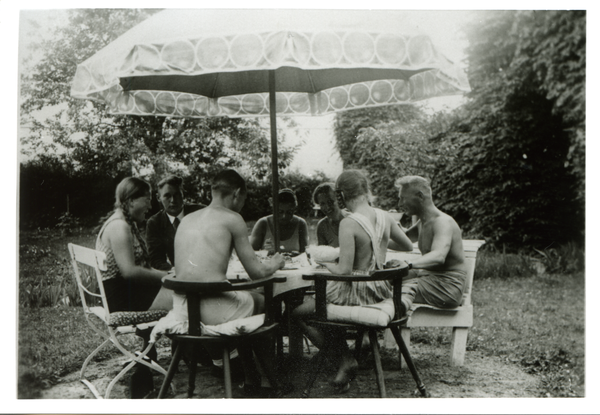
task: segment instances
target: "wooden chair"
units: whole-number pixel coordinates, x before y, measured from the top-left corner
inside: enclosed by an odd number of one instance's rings
[[[273,283],[286,281],[285,277],[272,276],[263,279],[245,282],[233,283],[229,281],[211,282],[181,281],[171,277],[164,278],[163,286],[187,297],[189,328],[187,334],[170,334],[171,339],[175,341],[176,348],[165,379],[158,396],[159,400],[165,396],[167,388],[173,377],[181,360],[184,347],[192,346],[189,358],[189,371],[188,398],[192,398],[195,387],[197,357],[193,351],[193,344],[208,344],[217,345],[223,348],[223,366],[226,398],[232,398],[232,387],[230,367],[230,351],[237,347],[242,359],[252,358],[252,346],[257,339],[275,336],[279,325],[274,311],[273,296]],[[225,336],[203,335],[201,328],[200,305],[203,297],[231,291],[247,290],[264,286],[265,306],[265,320],[263,325],[253,332],[236,336]],[[263,358],[264,351],[255,351],[260,365],[272,386],[276,389],[280,386],[271,362]],[[270,350],[274,357],[275,351]]]
[[[315,318],[308,321],[308,324],[319,327],[324,330],[338,330],[342,333],[357,332],[355,351],[358,357],[361,349],[361,343],[364,333],[368,333],[375,366],[376,378],[381,398],[386,398],[387,396],[379,351],[379,343],[377,337],[377,331],[390,329],[399,347],[400,353],[407,363],[421,395],[425,397],[429,396],[425,386],[421,380],[407,348],[400,334],[400,327],[406,324],[407,317],[398,315],[402,278],[408,273],[408,269],[406,265],[398,268],[374,271],[368,275],[359,276],[340,275],[325,273],[303,276],[304,279],[315,281],[316,301],[316,311]],[[353,282],[366,281],[376,281],[378,280],[390,280],[393,288],[393,295],[394,315],[392,319],[387,325],[379,326],[372,324],[363,324],[355,322],[330,322],[327,317],[326,286],[328,281],[349,281]],[[308,399],[311,387],[323,366],[323,362],[330,350],[324,349],[314,358],[313,370],[302,396]],[[350,309],[355,307],[343,307]]]
[[[468,268],[467,273],[467,284],[461,305],[451,309],[444,309],[425,304],[413,304],[413,311],[407,322],[406,326],[402,328],[401,333],[406,345],[410,348],[410,327],[452,327],[450,362],[452,366],[462,366],[464,362],[468,332],[469,328],[473,326],[473,309],[471,298],[477,251],[486,241],[480,240],[463,240],[463,247]],[[388,252],[386,260],[397,259],[412,262],[422,255],[416,244],[412,252]],[[392,336],[386,332],[384,347],[393,346]]]
[[[142,330],[149,330],[156,324],[158,319],[167,314],[167,310],[160,310],[145,312],[122,312],[110,313],[102,282],[101,271],[106,270],[106,255],[102,252],[69,243],[68,248],[72,262],[75,279],[80,295],[86,320],[93,330],[105,339],[84,361],[80,374],[80,379],[91,391],[96,398],[103,399],[97,388],[85,377],[85,372],[89,364],[95,355],[108,344],[113,344],[130,361],[110,382],[105,392],[104,398],[108,399],[116,382],[138,363],[146,366],[164,375],[168,373],[160,366],[146,357],[154,344],[150,344],[141,352],[133,352],[128,349],[120,342],[119,337],[128,334],[135,334]]]

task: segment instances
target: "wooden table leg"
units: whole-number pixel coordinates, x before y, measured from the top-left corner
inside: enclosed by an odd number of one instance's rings
[[[288,330],[289,352],[290,357],[299,358],[303,355],[303,334],[299,327],[293,323],[291,313],[291,311],[302,303],[303,295],[303,290],[299,290],[290,293],[285,300],[286,308],[287,322],[286,322]]]

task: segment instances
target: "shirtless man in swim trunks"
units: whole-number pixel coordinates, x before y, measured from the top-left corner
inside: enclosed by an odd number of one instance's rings
[[[402,296],[402,304],[405,312],[410,309],[413,302],[429,304],[441,308],[454,308],[461,304],[463,292],[465,287],[467,267],[466,266],[462,241],[462,233],[458,225],[452,217],[441,211],[433,204],[432,193],[428,180],[418,176],[406,176],[397,180],[395,184],[399,191],[400,207],[407,215],[415,215],[419,220],[405,233],[413,241],[418,240],[418,246],[423,256],[409,265],[410,270],[407,278],[403,281]]]
[[[211,186],[212,200],[209,206],[185,216],[180,223],[175,239],[175,266],[177,279],[193,281],[214,282],[226,280],[226,271],[234,248],[250,279],[258,279],[270,276],[285,265],[283,257],[278,253],[265,263],[259,261],[250,243],[246,224],[239,212],[245,203],[247,192],[244,179],[234,170],[225,170],[216,176]],[[261,313],[264,308],[264,297],[256,291],[232,291],[222,293],[218,296],[203,299],[201,306],[201,321],[207,325],[215,325]],[[174,309],[188,307],[184,304],[185,298],[174,293]],[[215,361],[221,354],[216,350],[208,350]]]

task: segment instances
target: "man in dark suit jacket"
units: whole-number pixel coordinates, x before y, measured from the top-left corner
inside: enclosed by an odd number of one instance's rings
[[[149,253],[151,265],[153,268],[161,270],[170,270],[174,265],[174,241],[176,229],[182,218],[186,215],[206,206],[203,205],[184,205],[182,187],[182,178],[172,175],[161,180],[157,185],[158,189],[157,197],[164,209],[154,215],[147,221],[146,230],[146,237]]]

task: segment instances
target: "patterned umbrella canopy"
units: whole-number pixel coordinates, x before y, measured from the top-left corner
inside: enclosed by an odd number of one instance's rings
[[[319,115],[350,109],[414,102],[440,96],[461,94],[470,90],[465,73],[437,50],[428,36],[410,27],[409,15],[400,11],[300,10],[169,9],[156,14],[124,34],[78,66],[71,90],[72,97],[106,102],[113,114],[149,115],[179,117],[209,117],[218,116],[241,117],[270,115],[271,121],[273,168],[273,194],[277,193],[276,115]],[[277,214],[275,218],[275,246],[279,246]]]

